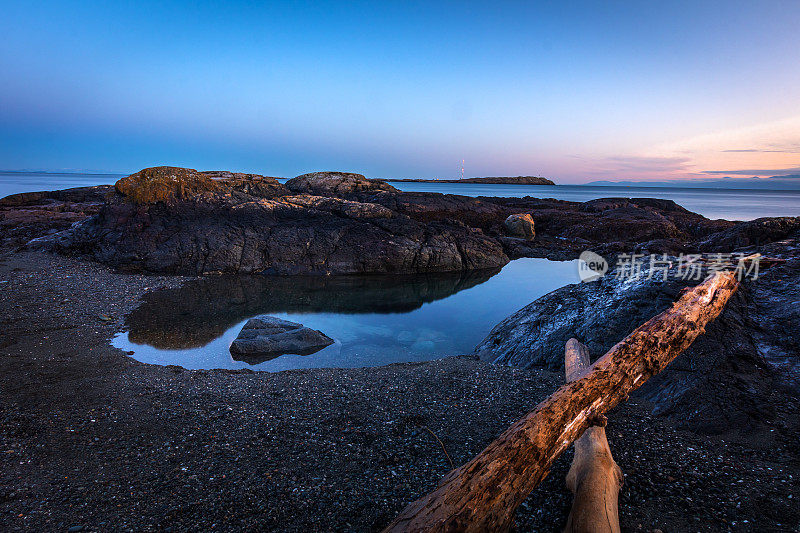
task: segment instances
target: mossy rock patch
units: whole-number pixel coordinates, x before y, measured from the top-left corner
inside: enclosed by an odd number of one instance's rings
[[[163,166],[147,168],[117,181],[114,189],[130,201],[137,204],[172,203],[178,200],[188,200],[206,193],[212,193],[220,190],[219,182],[192,169]]]

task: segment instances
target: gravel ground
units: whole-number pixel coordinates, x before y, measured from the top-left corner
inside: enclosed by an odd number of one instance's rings
[[[95,264],[38,253],[10,253],[0,259],[0,531],[209,531],[248,530],[317,531],[368,531],[381,529],[407,502],[430,490],[450,468],[448,455],[456,465],[465,462],[563,382],[562,375],[494,366],[462,357],[376,368],[299,370],[271,374],[248,371],[196,371],[140,364],[107,343],[145,292],[178,285],[188,279],[116,274]],[[633,399],[609,414],[608,436],[613,454],[626,476],[619,503],[624,531],[800,531],[800,445],[796,435],[774,448],[757,441],[728,442],[678,431],[651,415],[643,400]],[[563,484],[572,454],[568,451],[520,509],[516,526],[521,531],[561,531],[572,497]]]

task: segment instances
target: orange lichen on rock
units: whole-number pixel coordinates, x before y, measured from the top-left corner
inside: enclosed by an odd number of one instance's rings
[[[162,166],[147,168],[117,181],[115,185],[115,190],[131,202],[141,204],[151,204],[160,202],[171,203],[178,200],[185,200],[194,198],[204,193],[217,192],[220,188],[219,182],[192,169]]]

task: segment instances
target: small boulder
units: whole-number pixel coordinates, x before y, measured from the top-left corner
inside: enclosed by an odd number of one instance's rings
[[[535,236],[535,229],[533,217],[529,214],[513,214],[506,218],[504,225],[506,229],[511,235],[529,240],[533,240]]]
[[[266,315],[260,315],[248,320],[237,337],[230,346],[230,351],[234,358],[253,363],[247,358],[256,358],[260,362],[285,354],[308,355],[334,343],[332,339],[320,332],[306,327],[301,324]]]
[[[398,190],[384,181],[367,179],[362,174],[338,172],[316,172],[298,176],[286,182],[286,187],[294,193],[307,193],[324,196],[355,193],[360,192],[374,191],[398,192]]]

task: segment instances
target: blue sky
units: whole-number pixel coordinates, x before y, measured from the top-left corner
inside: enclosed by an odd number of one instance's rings
[[[159,164],[246,171],[282,176],[323,169],[356,171],[375,177],[455,177],[463,158],[467,175],[544,175],[566,184],[605,179],[698,179],[712,176],[798,174],[800,162],[800,2],[607,2],[541,3],[397,2],[264,4],[255,2],[42,2],[15,2],[5,8],[0,45],[0,169],[132,171]]]

